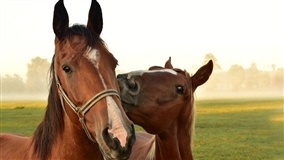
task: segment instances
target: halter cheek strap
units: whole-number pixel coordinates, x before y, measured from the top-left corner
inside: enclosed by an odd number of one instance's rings
[[[69,106],[77,115],[88,138],[92,141],[96,143],[96,141],[92,136],[88,130],[86,125],[84,115],[85,117],[86,112],[88,112],[90,108],[94,106],[98,101],[107,96],[117,96],[120,100],[120,97],[117,91],[113,89],[107,89],[103,91],[100,92],[94,96],[88,101],[83,105],[81,107],[77,107],[69,98],[63,89],[60,83],[56,73],[56,69],[54,69],[55,71],[55,78],[59,94],[60,98],[61,104],[65,113],[66,113],[65,107],[64,104],[64,99]]]

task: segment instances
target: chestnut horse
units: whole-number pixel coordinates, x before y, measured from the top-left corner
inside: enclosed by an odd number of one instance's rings
[[[35,133],[30,137],[25,137],[9,134],[1,134],[0,141],[1,159],[85,159],[127,159],[130,155],[135,139],[133,124],[127,117],[122,107],[118,90],[119,88],[116,80],[115,69],[118,62],[114,57],[106,48],[100,37],[103,25],[101,9],[99,3],[93,0],[91,4],[87,26],[81,25],[74,25],[70,28],[68,14],[64,5],[63,0],[59,0],[56,4],[54,9],[53,28],[55,35],[55,52],[50,69],[50,73],[51,81],[47,107],[43,120],[36,129]]]
[[[150,68],[148,71],[135,71],[117,76],[121,92],[121,97],[126,113],[133,122],[143,127],[147,133],[136,133],[136,139],[130,159],[137,159],[176,160],[189,160],[193,159],[192,149],[191,145],[192,141],[192,136],[194,128],[194,92],[196,88],[206,82],[211,74],[213,69],[213,64],[211,60],[197,71],[192,77],[185,71],[172,67],[170,59],[166,63],[164,68],[155,66]]]

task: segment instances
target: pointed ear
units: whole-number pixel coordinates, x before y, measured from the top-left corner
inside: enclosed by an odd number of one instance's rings
[[[213,63],[211,59],[207,64],[201,67],[192,77],[192,82],[193,90],[195,91],[197,87],[205,83],[209,78],[213,70]]]
[[[54,8],[53,23],[53,29],[56,36],[57,37],[60,39],[62,39],[67,31],[69,27],[69,19],[67,11],[64,5],[63,0],[59,0],[56,4]]]
[[[171,63],[171,57],[169,57],[169,59],[165,64],[165,68],[169,69],[173,69],[173,67]]]
[[[92,0],[91,6],[89,12],[88,20],[87,24],[87,28],[94,34],[100,35],[101,32],[103,27],[103,23],[102,12],[101,8],[99,4],[96,0]]]

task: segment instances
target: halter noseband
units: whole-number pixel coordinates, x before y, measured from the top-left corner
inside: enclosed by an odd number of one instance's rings
[[[107,96],[117,96],[120,100],[120,97],[117,91],[113,89],[107,89],[98,93],[94,96],[88,101],[83,105],[80,107],[78,107],[70,100],[65,92],[62,87],[57,76],[56,72],[56,68],[54,68],[54,73],[55,79],[57,86],[60,98],[61,104],[65,113],[66,113],[63,100],[64,99],[65,101],[70,107],[77,115],[87,136],[91,141],[96,143],[96,141],[92,136],[88,130],[86,125],[84,115],[85,117],[86,112],[88,112],[91,107],[95,105],[98,101]],[[56,63],[55,61],[54,59],[54,63]]]

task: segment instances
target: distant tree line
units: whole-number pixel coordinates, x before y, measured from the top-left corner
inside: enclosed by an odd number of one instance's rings
[[[283,86],[284,80],[283,76],[284,72],[284,68],[277,68],[275,64],[272,64],[270,70],[266,71],[265,70],[261,70],[257,67],[256,63],[252,63],[249,68],[244,68],[237,64],[232,64],[228,71],[224,71],[223,72],[217,60],[212,53],[206,55],[204,59],[204,63],[208,61],[208,59],[213,59],[214,64],[214,68],[213,73],[210,78],[206,83],[204,87],[206,91],[215,92],[231,93],[236,92],[242,93],[243,92],[258,92],[277,91],[283,93]]]
[[[221,67],[218,63],[217,58],[211,53],[205,55],[203,63],[207,63],[209,59],[213,60],[214,64],[214,68],[213,73],[202,89],[207,92],[220,92],[227,93],[249,91],[262,92],[274,90],[283,91],[283,84],[284,80],[283,78],[284,68],[278,68],[272,64],[271,66],[271,70],[268,71],[260,70],[254,62],[249,68],[244,68],[237,64],[233,64],[228,71],[222,71]],[[5,94],[22,93],[30,94],[47,93],[48,89],[49,77],[48,71],[49,71],[50,64],[47,59],[43,59],[39,57],[34,57],[31,61],[27,66],[26,81],[20,76],[16,74],[12,75],[7,75],[1,76],[1,95]]]
[[[18,93],[16,94],[25,93],[30,93],[34,94],[43,93],[47,93],[48,87],[48,72],[50,64],[47,59],[43,59],[39,57],[34,57],[36,58],[31,59],[31,61],[27,66],[26,80],[25,80],[20,76],[16,74],[12,75],[7,75],[1,76],[1,94],[13,94]]]

